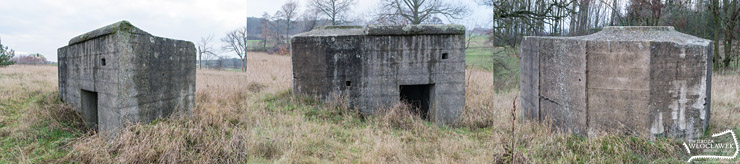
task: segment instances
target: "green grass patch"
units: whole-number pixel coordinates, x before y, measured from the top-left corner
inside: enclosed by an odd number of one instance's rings
[[[249,50],[260,50],[269,49],[275,46],[276,42],[273,40],[269,40],[268,39],[267,44],[264,44],[262,40],[248,40],[247,42],[247,46]]]
[[[653,141],[645,138],[626,136],[607,136],[588,139],[582,136],[573,135],[556,137],[551,145],[536,145],[534,149],[527,150],[523,147],[518,148],[519,151],[527,151],[530,153],[534,153],[532,161],[555,161],[566,163],[648,163],[657,161],[672,163],[681,162],[688,158],[685,153],[681,152],[681,143],[677,141],[669,139],[657,139]]]
[[[343,123],[349,123],[353,124],[362,122],[357,112],[340,104],[335,104],[325,103],[315,98],[307,96],[301,96],[293,97],[291,90],[284,91],[274,94],[266,94],[263,100],[266,104],[266,109],[275,112],[293,112],[302,115],[306,120],[320,122],[334,123],[338,124]]]
[[[465,58],[466,64],[470,67],[474,67],[482,69],[489,71],[493,71],[493,62],[492,51],[490,48],[482,47],[471,47],[466,50],[466,53]]]
[[[6,102],[0,110],[0,112],[6,116],[0,125],[0,163],[16,163],[20,162],[45,163],[58,159],[64,156],[68,153],[69,149],[66,145],[73,139],[82,136],[82,131],[75,127],[74,122],[66,122],[58,120],[54,118],[43,118],[47,115],[32,112],[30,111],[53,110],[63,110],[55,107],[63,106],[59,100],[56,92],[52,93],[45,93],[23,99],[20,101],[14,101]],[[61,112],[51,111],[50,116],[56,116]]]
[[[465,56],[466,66],[473,67],[491,71],[493,70],[493,50],[492,45],[486,43],[487,37],[484,35],[473,35],[471,39],[466,41],[469,46],[465,52]],[[465,37],[471,37],[470,35]]]

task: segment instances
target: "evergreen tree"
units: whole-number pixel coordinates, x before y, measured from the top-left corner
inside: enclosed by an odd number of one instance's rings
[[[3,46],[1,40],[0,41],[0,67],[2,67],[14,64],[14,62],[10,60],[10,59],[14,57],[15,53],[14,50],[10,49],[6,46]]]

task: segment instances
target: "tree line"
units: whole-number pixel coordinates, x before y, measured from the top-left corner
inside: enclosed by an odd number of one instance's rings
[[[229,52],[234,52],[243,62],[242,71],[246,71],[246,58],[251,44],[251,50],[264,51],[269,53],[288,54],[290,50],[289,40],[291,35],[312,30],[317,27],[328,25],[351,25],[374,24],[419,24],[426,23],[439,24],[443,22],[441,18],[454,19],[461,19],[467,16],[470,10],[466,6],[444,0],[381,0],[373,13],[373,18],[367,22],[362,18],[352,18],[351,14],[358,0],[305,0],[305,6],[301,6],[298,1],[290,0],[272,14],[264,12],[260,18],[251,18],[260,22],[251,21],[247,17],[247,23],[253,22],[260,25],[252,26],[248,25],[230,32],[220,40],[227,45],[221,48]],[[202,38],[198,45],[199,64],[204,56],[207,59],[215,56],[211,47],[209,50],[209,41],[213,38],[209,36]],[[301,7],[305,8],[302,14],[298,12]]]
[[[480,4],[490,7],[493,14],[491,38],[496,46],[516,47],[523,37],[531,35],[566,36],[584,35],[598,31],[606,26],[673,26],[677,31],[707,39],[713,40],[714,58],[714,68],[719,69],[738,68],[739,61],[737,38],[740,33],[740,9],[738,4],[739,0],[481,0]]]
[[[16,57],[15,50],[11,49],[7,46],[3,46],[2,44],[2,40],[0,38],[0,67],[3,67],[15,64],[50,64],[53,62],[47,61],[46,57],[38,53],[23,55],[17,55]]]
[[[713,63],[714,70],[723,71],[740,68],[740,57],[738,49],[737,37],[740,33],[740,9],[738,5],[739,0],[479,0],[478,4],[489,7],[493,16],[489,40],[494,48],[493,53],[493,61],[494,83],[497,89],[504,89],[515,87],[518,83],[518,68],[505,59],[513,57],[518,58],[518,46],[524,36],[574,36],[590,34],[599,31],[606,26],[673,26],[677,31],[713,41]]]
[[[714,66],[716,70],[739,69],[740,59],[737,38],[740,33],[740,0],[469,0],[490,9],[490,28],[487,33],[493,56],[494,73],[502,69],[515,69],[499,58],[513,55],[518,58],[517,48],[523,36],[571,36],[586,35],[599,31],[606,26],[673,26],[677,31],[712,40]],[[259,18],[253,18],[252,23],[258,21],[259,26],[245,27],[229,33],[221,41],[229,45],[225,50],[235,52],[246,64],[247,47],[260,51],[282,54],[286,54],[290,51],[289,38],[296,33],[309,31],[319,26],[330,25],[399,24],[430,24],[451,23],[470,18],[471,9],[459,0],[380,0],[367,18],[351,18],[353,13],[357,0],[304,0],[304,6],[294,0],[290,0],[272,14],[266,12]],[[304,8],[303,12],[299,14],[299,8]],[[206,50],[198,53],[207,54]]]

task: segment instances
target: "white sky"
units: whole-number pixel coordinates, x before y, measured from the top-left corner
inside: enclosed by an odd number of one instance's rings
[[[0,0],[0,36],[3,45],[15,50],[17,55],[27,53],[40,53],[51,61],[57,61],[57,49],[66,45],[70,39],[76,36],[122,20],[127,20],[136,26],[154,35],[164,37],[191,41],[195,43],[203,36],[214,34],[214,44],[219,44],[219,39],[227,32],[245,24],[246,0],[124,0],[120,1],[108,0]],[[213,47],[220,49],[220,45],[216,45]]]
[[[71,38],[89,31],[123,20],[127,20],[136,26],[154,35],[164,37],[191,41],[195,43],[202,37],[210,34],[214,34],[214,48],[221,49],[221,44],[219,40],[227,32],[245,24],[245,16],[261,17],[262,13],[274,14],[287,0],[126,0],[122,1],[106,0],[0,0],[0,36],[3,45],[15,50],[17,55],[33,53],[40,53],[51,61],[57,61],[57,49],[66,45]],[[477,0],[451,0],[467,5],[474,12],[466,19],[453,22],[469,26],[490,24],[489,8],[476,5]],[[376,8],[378,0],[359,0],[352,13],[352,17],[368,18],[371,10]],[[309,0],[296,0],[299,4],[299,13],[305,11]],[[235,57],[232,53],[224,52],[220,55]]]

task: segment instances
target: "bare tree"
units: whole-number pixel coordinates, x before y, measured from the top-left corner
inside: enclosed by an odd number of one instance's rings
[[[539,0],[480,0],[479,4],[485,6],[490,7],[492,18],[491,31],[489,40],[492,45],[492,65],[494,89],[498,91],[510,88],[517,85],[518,79],[518,75],[516,66],[505,61],[513,57],[518,58],[515,47],[521,42],[523,36],[532,35],[547,35],[546,29],[549,25],[552,29],[550,33],[560,34],[568,23],[572,23],[572,18],[567,22],[563,21],[565,18],[572,17],[576,7],[574,0],[557,0],[553,1]],[[567,27],[575,28],[575,24]]]
[[[267,47],[266,47],[270,37],[277,38],[274,40],[278,41],[275,30],[277,27],[276,23],[272,19],[274,18],[271,16],[266,12],[264,12],[262,16],[262,22],[261,33],[263,48],[263,50],[267,51]]]
[[[222,69],[224,65],[224,63],[225,57],[221,56],[220,56],[216,59],[214,68],[218,69]]]
[[[397,24],[395,25],[402,24],[411,24],[408,20],[401,16],[392,12],[390,12],[385,9],[381,7],[371,11],[370,15],[374,15],[374,18],[369,22],[372,24]]]
[[[574,17],[577,19],[573,19],[572,24],[574,28],[571,28],[571,34],[578,35],[582,35],[587,33],[589,28],[589,19],[590,17],[589,12],[592,0],[578,0],[580,1],[575,1],[576,3],[578,12],[574,12]]]
[[[628,15],[627,16],[629,25],[657,26],[661,17],[663,9],[665,6],[662,1],[658,0],[630,0],[627,10]]]
[[[200,41],[198,43],[198,48],[197,46],[198,52],[199,69],[200,67],[202,70],[202,58],[205,54],[208,59],[208,56],[215,55],[215,54],[211,44],[210,46],[210,42],[213,40],[213,36],[212,34],[205,37],[201,37]]]
[[[715,61],[720,60],[719,57],[721,57],[721,67],[725,68],[729,68],[732,61],[735,58],[732,53],[733,41],[737,36],[735,27],[736,28],[740,22],[740,3],[736,0],[713,0],[710,7],[712,15],[716,24],[715,27],[714,50],[715,48]],[[719,43],[720,34],[724,34],[723,39],[724,37],[724,56],[719,56]]]
[[[469,49],[474,37],[475,37],[479,34],[476,34],[476,29],[480,27],[481,27],[478,20],[476,19],[474,19],[468,22],[474,24],[474,26],[468,26],[466,30],[465,37],[466,37],[465,48],[464,48],[466,52]]]
[[[243,62],[242,63],[242,71],[244,72],[248,71],[246,69],[247,60],[246,62],[247,56],[247,32],[246,25],[245,27],[237,29],[227,33],[225,37],[220,40],[225,43],[227,44],[223,47],[224,50],[234,52],[238,55]]]
[[[439,15],[443,16],[449,20],[452,19],[460,19],[468,15],[469,9],[465,6],[458,3],[450,2],[446,2],[442,0],[381,0],[381,8],[389,15],[398,15],[408,20],[412,24],[420,24],[429,20]],[[378,17],[383,17],[383,15],[379,15]]]
[[[292,29],[292,25],[294,22],[298,14],[297,10],[298,6],[297,2],[296,2],[292,0],[287,1],[276,14],[279,18],[285,20],[285,24],[286,26],[285,31],[285,35],[286,41],[287,41],[290,35],[290,30]],[[290,48],[289,45],[288,43],[288,48]]]
[[[316,27],[321,25],[319,21],[319,12],[314,10],[307,10],[309,11],[305,11],[301,17],[302,26],[302,31],[310,31],[314,29]]]
[[[337,25],[343,22],[346,13],[348,13],[351,8],[355,3],[355,0],[311,0],[312,4],[311,3],[311,8],[319,12],[324,16],[328,17],[331,21],[333,25]]]

